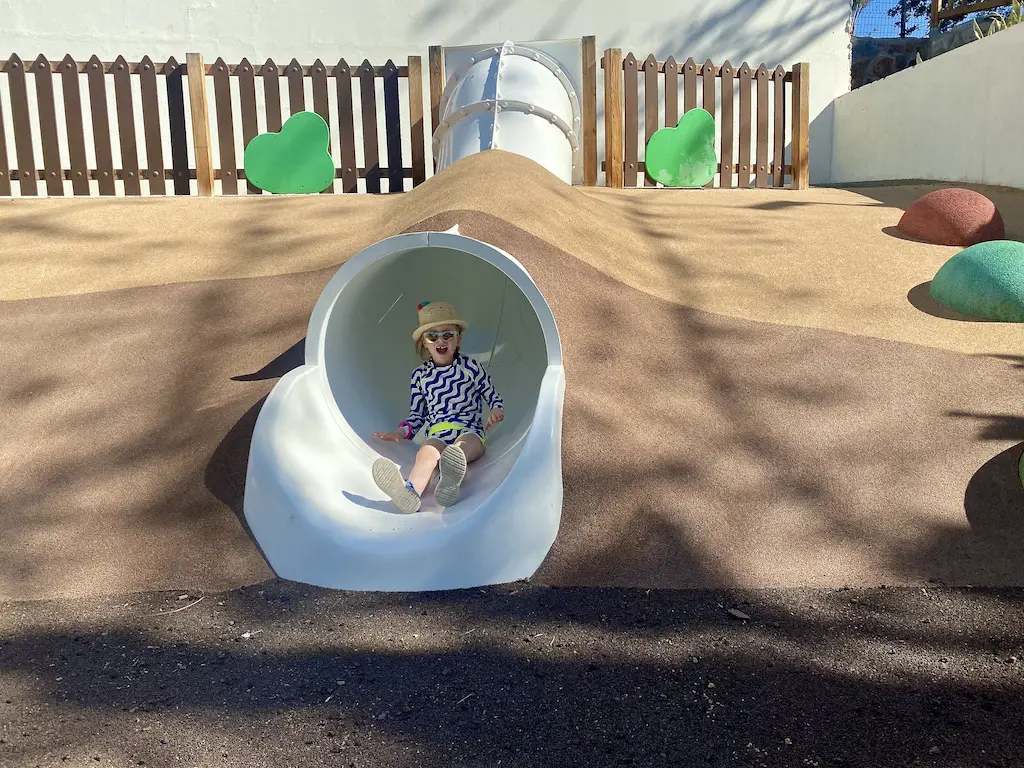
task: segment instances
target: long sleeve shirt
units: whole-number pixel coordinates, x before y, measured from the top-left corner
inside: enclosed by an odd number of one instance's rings
[[[408,437],[412,437],[424,426],[430,427],[443,422],[457,423],[481,434],[483,425],[482,406],[485,402],[491,410],[504,408],[503,400],[497,392],[489,375],[482,365],[474,359],[458,353],[450,366],[439,367],[431,359],[414,369],[411,378],[411,397],[409,418],[402,424],[409,426]]]

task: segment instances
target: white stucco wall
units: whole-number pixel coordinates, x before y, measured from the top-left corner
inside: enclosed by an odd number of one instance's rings
[[[837,183],[890,179],[928,179],[1024,187],[1024,154],[1021,150],[1021,128],[1024,124],[1024,91],[1019,80],[1024,69],[1024,26],[1019,24],[839,97],[835,102],[832,180]]]
[[[557,39],[596,35],[598,51],[614,46],[641,56],[653,52],[660,60],[670,55],[741,63],[790,66],[797,61],[810,61],[811,183],[828,180],[832,133],[829,104],[849,88],[849,0],[718,0],[714,3],[688,2],[630,4],[617,0],[377,0],[373,3],[344,0],[166,0],[159,2],[116,0],[84,3],[79,0],[0,0],[0,50],[32,59],[40,53],[57,59],[69,53],[80,61],[95,53],[107,61],[120,54],[133,61],[145,54],[157,59],[197,50],[210,62],[220,55],[233,64],[245,55],[255,62],[271,57],[282,64],[294,57],[306,64],[318,57],[331,65],[342,55],[351,63],[367,58],[375,64],[417,53],[426,59],[427,46]],[[599,71],[599,122],[604,118]],[[603,130],[598,138],[603,155]]]

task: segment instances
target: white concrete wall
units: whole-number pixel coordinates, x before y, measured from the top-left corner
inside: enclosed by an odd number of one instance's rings
[[[1024,153],[1020,137],[1024,121],[1024,89],[1020,80],[1024,67],[1024,25],[1011,27],[839,97],[834,104],[834,134],[831,179],[836,183],[891,179],[923,179],[1003,185],[1024,188]]]
[[[811,62],[811,183],[828,181],[832,134],[829,104],[849,87],[849,0],[717,0],[713,4],[693,1],[631,5],[620,0],[378,0],[372,3],[361,0],[165,0],[158,2],[115,0],[85,3],[79,0],[0,0],[0,58],[12,51],[27,59],[42,53],[56,59],[69,53],[81,61],[95,53],[107,61],[122,53],[130,61],[147,54],[156,60],[197,50],[211,62],[219,55],[232,64],[244,56],[257,63],[269,57],[282,64],[294,57],[306,64],[318,57],[331,65],[342,55],[351,63],[367,58],[376,64],[418,53],[426,65],[427,46],[574,38],[595,34],[599,51],[611,47],[664,59],[670,55],[730,62],[789,66],[798,61]],[[599,70],[599,126],[603,119],[602,77]],[[599,154],[603,154],[603,129],[599,137]]]

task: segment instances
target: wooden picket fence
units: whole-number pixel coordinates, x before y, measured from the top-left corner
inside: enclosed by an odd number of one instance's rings
[[[311,79],[312,109],[337,129],[341,144],[335,177],[341,180],[341,192],[355,193],[362,178],[367,192],[381,192],[381,179],[387,179],[389,192],[401,191],[407,177],[415,187],[425,180],[421,57],[409,56],[406,65],[372,66],[368,60],[353,68],[342,58],[331,68],[319,60],[305,66],[294,60],[283,66],[270,60],[257,67],[245,59],[233,66],[220,59],[207,66],[200,54],[188,54],[183,65],[173,58],[157,63],[146,57],[131,63],[120,57],[107,63],[94,56],[84,63],[67,56],[57,63],[40,56],[28,65],[16,55],[0,63],[0,71],[7,75],[16,165],[9,163],[4,116],[0,105],[0,196],[11,196],[14,182],[22,196],[37,196],[41,180],[48,196],[64,196],[65,182],[70,180],[72,195],[91,195],[90,181],[96,182],[100,195],[116,195],[118,181],[125,196],[143,195],[143,179],[149,195],[166,195],[169,180],[174,195],[190,195],[194,178],[200,196],[213,195],[215,179],[220,181],[221,194],[235,195],[245,175],[236,150],[236,124],[241,124],[242,148],[258,133],[256,78],[262,80],[266,131],[279,131],[282,124],[281,81],[288,88],[288,108],[291,114],[307,109],[305,81]],[[411,140],[410,166],[405,164],[402,147],[403,129],[398,78],[408,78],[408,134]],[[386,165],[381,164],[375,79],[383,80]],[[353,83],[358,81],[364,165],[357,164]],[[84,106],[80,79],[85,74],[94,153],[92,162],[87,161]],[[114,168],[111,122],[106,94],[112,80],[120,167]],[[141,122],[145,148],[144,160],[138,148],[133,78],[141,92]],[[37,167],[28,83],[32,78],[42,167]],[[56,109],[58,93],[55,75],[59,75],[65,133],[61,141]],[[337,95],[337,118],[329,110],[328,86],[332,78]],[[219,167],[213,161],[211,130],[217,131]],[[185,90],[187,82],[192,142],[186,123]],[[207,79],[212,78],[214,109],[210,110]],[[237,83],[239,111],[232,100],[232,79]],[[169,139],[170,168],[165,160],[164,135]],[[247,184],[248,193],[263,194]]]
[[[68,56],[56,63],[40,56],[29,64],[15,55],[0,63],[0,73],[5,74],[11,114],[5,115],[0,100],[0,196],[39,196],[41,181],[47,195],[161,195],[264,194],[245,181],[241,150],[262,130],[277,131],[282,127],[285,87],[289,114],[311,109],[323,117],[335,137],[336,182],[324,192],[381,192],[384,180],[390,193],[421,184],[426,178],[422,68],[420,56],[409,56],[405,65],[348,64],[343,58],[331,67],[318,60],[307,66],[297,61],[229,64],[220,58],[208,65],[200,54],[189,53],[182,64],[176,60],[127,62],[123,56],[107,63],[94,56],[84,63]],[[808,63],[795,64],[790,71],[724,63],[643,59],[614,48],[604,51],[605,159],[599,166],[597,146],[597,59],[595,38],[582,37],[582,148],[584,185],[595,185],[599,169],[604,167],[607,187],[653,186],[640,157],[640,81],[642,77],[645,144],[660,125],[674,126],[678,121],[680,85],[684,112],[700,105],[714,114],[720,103],[718,187],[808,187]],[[431,120],[435,128],[444,78],[441,47],[429,48]],[[407,79],[405,110],[398,85],[401,78]],[[7,128],[12,131],[14,157],[8,157]],[[791,164],[783,161],[787,137],[791,148]],[[377,84],[382,84],[383,104],[378,105]],[[361,153],[357,151],[357,124],[361,134]],[[261,116],[257,87],[264,103]]]
[[[679,120],[678,105],[680,79],[682,84],[684,113],[699,105],[715,116],[717,103],[721,105],[721,117],[716,123],[719,148],[718,187],[732,188],[734,175],[738,187],[789,187],[804,190],[808,185],[808,105],[809,63],[798,63],[788,72],[780,66],[770,71],[763,64],[754,71],[746,62],[737,68],[727,61],[717,67],[710,59],[700,65],[691,58],[680,64],[672,57],[660,62],[652,54],[641,62],[631,53],[624,58],[620,49],[606,49],[600,63],[605,75],[605,168],[607,187],[638,187],[638,176],[643,178],[643,186],[654,186],[639,155],[639,80],[643,79],[645,144],[660,126],[659,111],[664,113],[664,126],[674,127]],[[784,163],[787,112],[790,116],[791,163]],[[737,89],[739,106],[738,132],[735,111]],[[774,127],[769,137],[769,120]],[[770,84],[773,98],[768,97]],[[707,186],[715,186],[714,178]]]

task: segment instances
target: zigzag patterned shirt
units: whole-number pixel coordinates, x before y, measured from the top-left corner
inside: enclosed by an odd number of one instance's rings
[[[483,434],[482,404],[486,401],[490,409],[503,409],[503,400],[496,391],[489,375],[481,364],[473,358],[457,353],[450,366],[439,367],[431,359],[414,369],[411,378],[411,397],[410,414],[406,422],[411,430],[409,437],[414,436],[424,425],[428,427],[445,422],[453,422],[464,425],[471,431]]]

